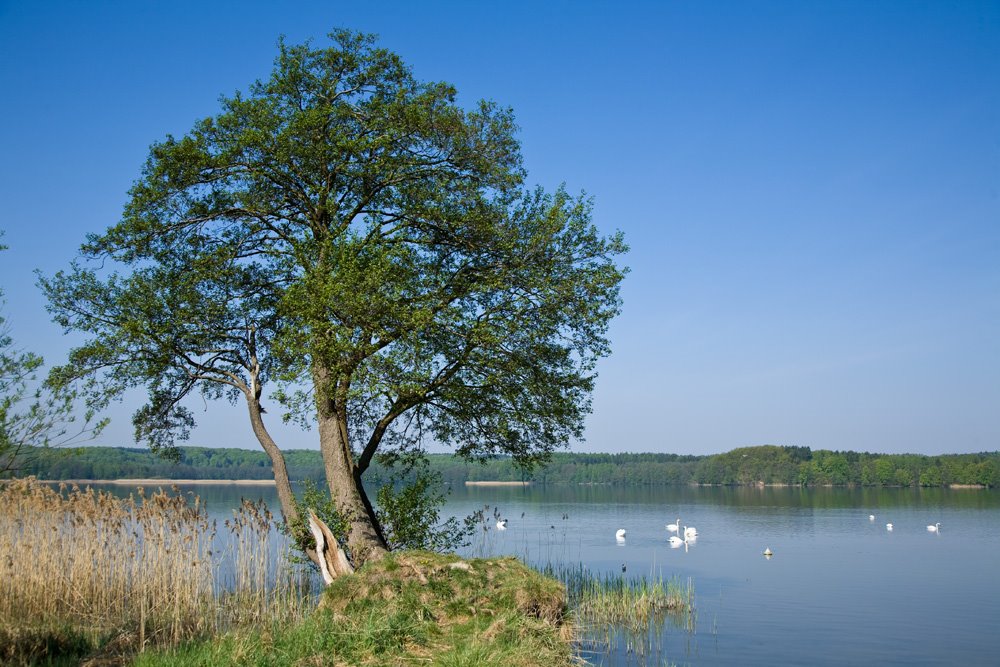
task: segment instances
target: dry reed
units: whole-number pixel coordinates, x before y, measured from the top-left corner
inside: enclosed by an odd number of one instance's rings
[[[278,550],[272,542],[274,524],[272,515],[263,501],[254,502],[243,498],[240,508],[233,510],[233,518],[225,521],[230,537],[232,580],[222,586],[220,593],[220,608],[224,610],[223,625],[228,627],[273,622],[285,622],[303,617],[318,595],[313,574],[305,570],[292,568],[286,559],[286,553]]]
[[[142,489],[127,498],[76,486],[55,488],[28,478],[0,485],[0,625],[8,629],[72,628],[95,637],[127,636],[131,650],[142,651],[147,645],[175,645],[183,640],[227,629],[240,624],[302,617],[309,602],[309,590],[299,580],[274,574],[285,570],[283,556],[272,542],[272,516],[263,505],[246,501],[226,524],[232,534],[225,553],[213,553],[216,528],[197,496],[159,490],[148,495]],[[232,571],[234,581],[225,586],[220,573]]]

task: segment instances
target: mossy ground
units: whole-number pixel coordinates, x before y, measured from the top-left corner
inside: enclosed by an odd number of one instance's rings
[[[317,611],[305,621],[288,628],[263,628],[235,631],[207,641],[190,643],[175,650],[143,654],[136,660],[138,665],[404,665],[543,665],[550,667],[574,664],[569,630],[565,623],[565,590],[562,584],[535,571],[513,558],[463,560],[456,556],[419,552],[400,552],[361,568],[357,573],[339,578],[324,592]]]

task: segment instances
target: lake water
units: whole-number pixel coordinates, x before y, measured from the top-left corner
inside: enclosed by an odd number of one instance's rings
[[[644,646],[630,646],[624,639],[583,654],[592,664],[788,665],[899,664],[1000,665],[1000,492],[983,490],[899,489],[693,488],[550,487],[456,487],[446,511],[461,518],[486,506],[510,521],[505,532],[492,528],[478,535],[465,555],[517,555],[533,565],[582,565],[595,573],[620,572],[624,563],[628,575],[691,579],[695,593],[695,613],[690,622],[665,623]],[[196,487],[213,514],[228,516],[243,496],[262,499],[277,509],[274,490],[260,487]],[[665,526],[677,519],[698,529],[698,540],[684,548],[669,548]],[[628,531],[623,544],[614,538],[618,528]],[[926,531],[927,524],[941,523],[939,534]],[[769,560],[762,555],[766,547],[774,552]]]

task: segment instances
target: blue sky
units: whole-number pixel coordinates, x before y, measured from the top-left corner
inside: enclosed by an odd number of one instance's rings
[[[73,343],[49,320],[32,272],[65,268],[85,235],[114,224],[151,143],[218,111],[218,99],[268,75],[280,33],[294,44],[339,26],[375,33],[410,64],[418,78],[453,82],[466,105],[486,97],[516,110],[529,182],[592,194],[595,223],[608,232],[621,228],[632,247],[622,315],[611,329],[615,354],[603,362],[586,438],[574,451],[651,451],[704,454],[764,443],[885,452],[949,453],[1000,449],[1000,2],[426,2],[0,2],[0,227],[11,250],[0,254],[0,284],[6,293],[5,314],[20,344],[58,363]],[[242,410],[197,404],[199,423],[190,444],[256,447]],[[129,413],[138,405],[131,396],[114,413],[100,444],[132,445]],[[277,428],[280,443],[312,447],[317,435]]]

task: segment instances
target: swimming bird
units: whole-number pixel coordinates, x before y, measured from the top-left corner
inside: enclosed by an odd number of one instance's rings
[[[887,531],[890,531],[890,533],[893,529],[893,524],[891,523],[887,523],[886,526]]]
[[[684,533],[685,538],[693,538],[697,537],[698,533],[696,528],[692,526],[685,526],[683,530],[683,535]]]
[[[626,530],[624,529],[618,529],[616,532],[615,536],[617,540],[621,540],[622,541],[625,539],[626,535]]]
[[[669,536],[669,543],[672,548],[677,548],[686,543],[686,541],[675,535]]]
[[[674,532],[675,533],[679,531],[680,524],[679,523],[679,518],[677,518],[675,523],[666,525],[666,529],[670,532]]]
[[[939,532],[939,528],[940,524],[939,522],[933,525],[929,525],[926,527],[927,531],[932,532]]]
[[[499,530],[506,530],[508,521],[507,519],[501,519],[496,522],[496,528]]]
[[[869,521],[874,521],[875,519],[875,515],[871,514],[869,516]]]
[[[627,568],[625,563],[622,563],[621,567],[621,571],[624,573],[626,572]]]

